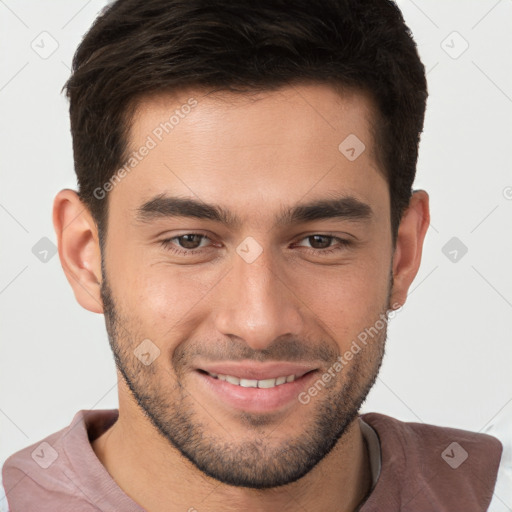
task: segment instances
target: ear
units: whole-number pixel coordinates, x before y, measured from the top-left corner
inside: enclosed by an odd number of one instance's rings
[[[429,203],[429,195],[423,190],[418,190],[413,193],[410,200],[408,208],[403,215],[399,226],[396,245],[393,260],[393,287],[391,295],[390,304],[405,304],[408,290],[419,269],[421,258],[424,239],[430,222]]]
[[[80,305],[91,312],[104,313],[100,291],[101,283],[101,257],[97,227],[88,209],[81,201],[74,190],[64,189],[59,192],[55,198],[53,209],[53,223],[57,238],[59,255],[62,267]]]

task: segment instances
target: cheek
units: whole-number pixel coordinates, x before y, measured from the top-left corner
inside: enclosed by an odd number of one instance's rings
[[[375,323],[387,305],[389,286],[390,262],[381,259],[376,260],[370,259],[366,261],[353,262],[344,266],[319,269],[313,269],[309,272],[302,272],[296,284],[297,294],[308,307],[308,311],[313,314],[312,321],[325,330],[330,337],[334,339],[340,348],[344,350],[358,334]]]
[[[201,306],[216,283],[219,279],[219,271],[207,271],[199,272],[191,267],[172,267],[164,263],[152,263],[134,264],[132,270],[126,274],[132,276],[128,279],[120,279],[118,283],[117,294],[123,305],[123,310],[128,313],[131,320],[137,329],[143,329],[149,339],[159,340],[163,343],[168,344],[170,339],[179,339],[181,331],[190,333],[190,328],[198,323],[198,315],[201,310]]]

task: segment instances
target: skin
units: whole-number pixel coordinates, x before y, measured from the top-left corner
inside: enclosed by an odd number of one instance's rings
[[[54,201],[54,221],[62,265],[79,303],[90,312],[104,313],[111,343],[118,358],[119,421],[91,444],[96,454],[120,487],[146,510],[266,510],[353,511],[363,501],[370,488],[369,461],[356,414],[377,374],[384,350],[385,327],[306,405],[295,399],[270,412],[246,412],[225,403],[207,388],[196,370],[207,361],[294,361],[309,365],[316,373],[308,386],[317,381],[360,334],[389,309],[402,306],[420,264],[422,247],[429,221],[428,194],[416,190],[400,223],[396,247],[392,245],[388,186],[376,158],[370,126],[375,114],[372,100],[361,93],[346,91],[341,95],[325,84],[295,86],[249,96],[191,90],[145,98],[138,106],[129,138],[132,151],[140,147],[155,128],[190,97],[196,98],[199,104],[108,194],[108,228],[102,261],[96,224],[73,190],[62,190]],[[235,227],[212,220],[164,216],[143,220],[137,217],[141,205],[162,193],[220,205],[241,220]],[[286,207],[341,195],[350,196],[370,206],[373,215],[366,219],[334,218],[276,225],[277,217]],[[206,235],[196,255],[174,254],[169,247],[185,250],[176,238],[191,232]],[[349,161],[337,148],[349,134],[356,134],[367,148],[355,161]],[[146,367],[132,353],[144,338],[159,348],[160,356]],[[255,239],[263,251],[252,263],[245,261],[235,249],[248,237]],[[329,247],[319,246],[310,237],[317,234],[351,240],[351,246],[339,246],[337,239],[321,238]],[[186,440],[184,425],[192,426],[202,436]],[[326,432],[332,437],[332,446],[321,445]],[[253,485],[232,485],[236,477]],[[144,408],[154,413],[153,422],[144,413]],[[298,456],[284,449],[295,446]],[[321,252],[338,247],[331,255]],[[169,439],[181,432],[181,439]],[[161,242],[172,238],[165,248]]]

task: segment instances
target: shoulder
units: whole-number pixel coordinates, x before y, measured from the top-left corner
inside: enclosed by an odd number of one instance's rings
[[[382,472],[374,492],[378,493],[389,493],[392,488],[395,501],[402,505],[398,510],[427,510],[434,504],[437,511],[452,510],[481,511],[486,510],[493,493],[502,452],[502,446],[499,440],[489,435],[452,428],[419,423],[405,422],[377,413],[362,414],[362,419],[376,431],[381,444]]]
[[[2,479],[8,503],[12,512],[37,510],[41,512],[48,510],[55,510],[56,503],[64,503],[69,507],[79,504],[83,509],[83,498],[77,484],[79,474],[78,461],[86,462],[93,452],[88,438],[117,417],[117,410],[109,411],[78,411],[70,425],[12,454],[5,462],[2,468]]]
[[[69,495],[73,493],[72,482],[66,480],[63,476],[63,469],[68,466],[66,454],[60,448],[62,437],[68,429],[64,428],[31,445],[26,447],[11,455],[5,462],[2,468],[2,478],[6,496],[11,511],[22,510],[36,510],[36,504],[42,505],[49,494],[58,491]]]
[[[448,448],[449,444],[444,447],[444,443],[462,443],[472,450],[490,450],[489,456],[496,454],[501,455],[502,446],[499,440],[491,435],[453,428],[415,422],[404,422],[382,414],[374,413],[368,413],[361,416],[364,421],[372,426],[376,432],[386,440],[394,442],[399,442],[408,448],[412,448],[414,452],[426,448],[430,451],[433,447]]]

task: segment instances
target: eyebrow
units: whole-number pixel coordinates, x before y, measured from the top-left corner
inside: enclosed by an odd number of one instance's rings
[[[242,223],[240,218],[219,205],[209,204],[195,199],[170,196],[160,194],[146,202],[137,209],[137,220],[145,223],[160,218],[187,217],[218,222],[232,228],[240,227]],[[369,221],[373,216],[373,211],[369,204],[363,202],[352,196],[337,197],[317,200],[283,209],[277,217],[275,225],[281,225],[311,222],[316,220],[337,219],[356,221]]]

